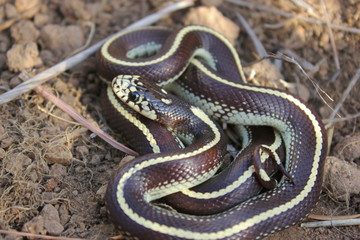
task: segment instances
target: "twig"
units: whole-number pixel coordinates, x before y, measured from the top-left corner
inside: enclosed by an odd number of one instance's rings
[[[33,77],[27,81],[20,84],[16,87],[10,91],[3,93],[0,97],[0,104],[8,102],[39,85],[54,77],[71,68],[77,64],[83,61],[96,52],[104,43],[106,41],[115,35],[128,30],[137,28],[149,25],[157,21],[166,16],[172,12],[192,6],[194,2],[188,1],[182,1],[171,5],[132,24],[117,33],[106,38],[87,49],[57,64],[52,67],[45,70]]]
[[[358,112],[358,113],[346,116],[347,117],[343,117],[334,119],[323,119],[323,122],[329,125],[332,125],[334,123],[346,121],[356,118],[360,118],[360,112]]]
[[[342,97],[334,109],[334,111],[330,114],[329,119],[330,122],[334,119],[350,92],[352,90],[359,79],[360,77],[360,68],[358,68],[355,74],[351,80],[348,86],[345,90],[342,96]],[[331,126],[329,125],[331,124],[327,124],[327,127]]]
[[[347,226],[356,225],[360,225],[360,219],[347,219],[345,220],[337,220],[327,221],[313,222],[303,223],[302,222],[301,227],[321,227],[338,226]]]
[[[255,47],[256,51],[260,58],[265,57],[263,56],[267,55],[266,51],[260,40],[258,38],[256,34],[252,29],[243,16],[238,12],[236,12],[236,15],[239,20],[241,24],[245,29],[245,30],[252,40]]]
[[[266,12],[288,18],[295,18],[301,21],[313,24],[324,25],[326,25],[326,22],[319,20],[311,18],[303,17],[300,16],[298,17],[294,14],[275,9],[270,8],[264,5],[254,5],[253,3],[249,3],[245,1],[239,0],[225,0],[236,5],[250,9],[257,9],[255,10]],[[353,33],[358,34],[360,34],[360,29],[358,28],[350,27],[336,24],[330,23],[330,28]]]
[[[96,127],[88,121],[77,112],[70,106],[52,94],[48,92],[41,86],[35,86],[35,91],[39,94],[48,99],[58,107],[70,115],[70,116],[83,125],[91,131],[95,133],[100,137],[107,142],[112,146],[122,151],[131,155],[136,156],[138,155],[138,153],[134,151],[119,143],[109,135],[100,129]]]
[[[338,52],[337,51],[335,42],[332,29],[331,30],[330,22],[327,11],[324,1],[325,0],[320,0],[323,10],[326,21],[327,29],[328,27],[329,35],[333,52],[334,56],[334,60],[337,70],[340,70],[340,64],[338,56]]]
[[[346,216],[348,215],[340,216],[328,216],[312,214],[309,214],[308,218],[310,219],[319,220],[340,220],[351,219],[360,218],[360,214],[350,215]]]
[[[332,109],[327,102],[323,97],[322,94],[324,94],[329,100],[333,101],[333,99],[316,83],[307,73],[304,69],[297,61],[290,57],[280,52],[279,51],[278,55],[272,55],[274,54],[268,55],[253,62],[251,63],[254,64],[261,61],[265,58],[280,59],[287,62],[295,64],[305,76],[306,78],[310,80],[319,96],[322,100],[328,107]]]
[[[75,238],[59,237],[46,235],[36,234],[23,232],[9,231],[0,229],[0,233],[10,235],[14,235],[26,237],[36,238],[41,239],[58,240],[83,240],[85,239]]]

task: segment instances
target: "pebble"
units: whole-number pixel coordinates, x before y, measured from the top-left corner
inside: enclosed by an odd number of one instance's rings
[[[7,52],[7,64],[10,70],[13,71],[17,72],[28,69],[41,66],[42,62],[41,58],[39,58],[39,54],[38,49],[36,43],[32,42],[23,45],[21,44],[14,44],[11,49]]]
[[[2,148],[0,148],[0,159],[3,159],[5,157],[5,153],[6,153],[4,149]]]
[[[64,26],[52,24],[47,24],[41,29],[40,36],[44,43],[44,47],[52,51],[56,57],[62,57],[66,54],[70,53],[76,49],[84,45],[85,39],[82,30],[79,26],[73,25],[68,26]]]
[[[44,226],[47,231],[50,235],[60,235],[64,230],[64,228],[62,224],[61,226],[60,220],[59,213],[56,208],[52,205],[50,204],[46,204],[48,205],[45,205],[40,214],[40,216],[43,216],[44,220]]]
[[[89,154],[89,150],[86,146],[82,145],[83,146],[77,146],[76,148],[76,152],[80,154],[82,156],[87,156]]]
[[[49,172],[49,175],[55,177],[62,177],[66,175],[67,173],[67,168],[63,165],[56,163],[52,165]]]
[[[66,165],[70,164],[71,161],[73,157],[71,151],[67,148],[63,146],[48,146],[44,149],[45,155],[44,153],[44,158],[48,164],[58,163],[59,164]]]
[[[29,166],[32,162],[32,161],[29,157],[22,153],[10,153],[4,161],[4,167],[6,170],[6,171],[11,173],[15,175],[23,172],[27,166]]]
[[[24,224],[21,231],[36,234],[40,234],[44,235],[47,233],[45,227],[44,228],[45,221],[43,216],[37,216],[32,219]]]
[[[15,139],[12,137],[6,137],[8,138],[4,138],[1,142],[1,143],[0,147],[5,149],[12,145],[13,144]]]
[[[61,204],[59,208],[59,211],[60,223],[63,225],[67,224],[70,219],[70,214],[68,210],[66,205],[65,204]]]
[[[216,7],[212,6],[209,7],[205,6],[201,6],[196,8],[191,8],[188,13],[184,18],[184,24],[187,25],[192,25],[190,24],[206,26],[222,34],[234,45],[241,29],[233,22],[229,19],[224,16]]]
[[[355,161],[355,160],[360,158],[360,133],[354,133],[356,134],[349,135],[345,137],[334,147],[333,151],[338,158],[343,159],[347,161]]]
[[[10,29],[11,33],[11,37],[15,40],[15,43],[22,44],[26,44],[30,42],[36,42],[36,41],[40,35],[39,31],[35,26],[33,22],[28,20],[22,20],[24,21],[20,21],[12,26]]]
[[[5,6],[5,15],[7,19],[9,19],[16,18],[18,15],[18,13],[15,7],[13,7],[15,6],[9,3],[6,3]]]
[[[331,196],[341,201],[349,201],[350,197],[356,195],[360,193],[360,167],[356,164],[352,162],[348,162],[333,156],[329,156],[326,160],[324,172],[324,182],[328,189]]]
[[[15,0],[15,6],[18,12],[21,13],[26,11],[40,4],[41,4],[41,0]]]

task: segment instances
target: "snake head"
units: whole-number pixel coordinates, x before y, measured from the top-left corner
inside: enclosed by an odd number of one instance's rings
[[[148,82],[143,79],[139,76],[135,75],[119,75],[113,79],[112,83],[112,87],[114,92],[119,99],[131,108],[138,112],[144,116],[153,120],[158,120],[158,113],[163,109],[165,105],[171,104],[172,100],[168,98],[166,91],[162,89],[156,85]]]

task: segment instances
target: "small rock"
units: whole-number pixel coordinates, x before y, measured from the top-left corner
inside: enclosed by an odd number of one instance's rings
[[[41,4],[41,0],[15,0],[15,6],[17,10],[17,11],[21,13],[26,11],[36,6]]]
[[[0,70],[4,68],[5,68],[6,58],[5,54],[0,54]]]
[[[51,178],[47,180],[47,182],[44,187],[45,187],[45,191],[50,192],[54,191],[54,189],[58,186],[58,182],[55,180],[57,179]]]
[[[90,13],[86,11],[84,1],[78,0],[66,0],[60,5],[60,9],[63,15],[70,19],[76,20],[80,19],[81,20],[90,20],[91,16],[91,14]]]
[[[98,189],[96,193],[96,197],[98,201],[103,203],[107,187],[107,185],[104,185],[102,186]]]
[[[346,136],[343,140],[339,141],[339,143],[335,146],[333,151],[337,157],[338,157],[347,161],[355,161],[355,160],[360,158],[360,133],[354,133],[356,134]]]
[[[57,58],[55,57],[53,52],[49,50],[43,49],[45,50],[41,50],[40,55],[40,56],[43,61],[44,65],[48,66],[52,66],[56,64],[57,62]]]
[[[66,205],[65,204],[61,204],[59,209],[60,223],[63,225],[67,224],[70,219],[70,215]]]
[[[30,220],[30,221],[25,223],[22,228],[22,231],[35,234],[40,234],[44,235],[47,233],[45,228],[44,225],[44,220],[43,216],[37,216]]]
[[[72,155],[71,151],[67,148],[63,146],[50,146],[46,148],[45,147],[44,152],[45,152],[44,157],[48,164],[57,163],[65,165],[68,165],[71,161],[73,156]]]
[[[89,150],[86,146],[82,145],[83,146],[77,146],[76,148],[76,152],[80,154],[81,156],[85,156],[89,154]]]
[[[355,163],[351,162],[347,162],[338,158],[332,156],[328,156],[326,160],[324,172],[324,182],[329,190],[332,196],[337,199],[341,201],[349,201],[349,198],[352,196],[360,193],[360,168]]]
[[[218,7],[222,5],[223,4],[223,0],[203,0],[201,1],[204,6],[213,6]]]
[[[13,88],[20,84],[21,82],[22,84],[22,82],[18,75],[17,75],[13,77],[12,77],[9,83],[9,85],[12,89]]]
[[[8,3],[6,3],[5,6],[5,14],[8,20],[9,19],[16,18],[18,15],[18,13],[16,9],[12,4]]]
[[[69,90],[67,84],[63,81],[62,81],[59,79],[57,79],[54,85],[54,88],[58,91],[62,93],[66,93],[70,92],[67,90]]]
[[[39,13],[35,15],[34,20],[34,24],[38,27],[44,26],[45,24],[49,22],[49,15],[41,13]]]
[[[61,177],[66,175],[67,173],[67,168],[64,166],[60,164],[56,163],[53,165],[52,165],[50,170],[49,175],[55,177]]]
[[[0,159],[3,159],[4,158],[6,153],[4,149],[2,148],[0,148]]]
[[[0,124],[0,141],[1,141],[6,138],[7,138],[8,135],[6,130],[3,125]]]
[[[98,165],[101,161],[101,160],[100,156],[96,154],[97,155],[93,155],[89,163],[94,165]]]
[[[53,137],[55,135],[59,134],[61,130],[60,127],[56,126],[47,126],[49,127],[45,127],[41,130],[40,135],[40,136],[44,138],[49,137]]]
[[[52,235],[59,235],[63,232],[64,228],[60,223],[60,219],[59,214],[57,210],[53,205],[49,204],[45,205],[40,214],[40,216],[43,216],[44,220],[44,226],[48,233]]]
[[[4,138],[1,142],[1,148],[5,148],[5,149],[12,145],[13,144],[15,140],[13,137],[6,137],[8,138]]]
[[[15,175],[16,174],[22,173],[26,167],[30,165],[32,161],[30,158],[22,153],[12,153],[8,155],[4,162],[5,169],[9,172]]]
[[[7,34],[1,33],[0,34],[0,52],[1,52],[5,53],[10,46],[10,41],[11,43],[10,39]]]
[[[78,26],[73,25],[69,26],[64,26],[49,24],[43,27],[40,34],[46,48],[52,50],[56,57],[61,57],[66,54],[70,53],[83,45],[85,41],[82,29]]]
[[[227,18],[219,11],[213,6],[210,7],[203,6],[195,8],[191,8],[189,12],[184,19],[184,25],[190,25],[192,24],[206,26],[222,34],[234,45],[240,31],[239,27],[233,22]]]
[[[49,202],[55,199],[56,197],[56,193],[52,192],[42,192],[41,197],[42,201],[47,202]]]
[[[10,70],[18,72],[19,71],[26,69],[30,69],[34,67],[40,66],[42,64],[42,60],[38,57],[39,54],[38,49],[36,43],[32,42],[31,42],[24,45],[16,44],[13,45],[11,49],[7,52],[7,64]]]
[[[11,30],[11,35],[15,42],[19,44],[26,44],[30,42],[36,42],[40,34],[40,33],[32,21],[26,20],[22,20],[24,21],[20,21],[12,26],[10,30]]]

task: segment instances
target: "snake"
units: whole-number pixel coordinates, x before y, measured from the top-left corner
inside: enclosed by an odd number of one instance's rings
[[[107,188],[106,201],[111,219],[124,235],[132,239],[259,239],[293,225],[305,218],[317,202],[321,191],[323,170],[327,149],[326,132],[320,118],[308,103],[296,96],[283,90],[247,84],[237,52],[225,37],[213,30],[200,26],[187,26],[173,31],[162,28],[152,28],[140,29],[120,34],[112,38],[103,45],[97,54],[98,72],[101,78],[110,81],[113,89],[107,90],[107,96],[119,114],[122,109],[113,98],[117,98],[134,110],[151,120],[165,125],[185,141],[185,147],[174,151],[149,154],[139,157],[127,164],[123,165],[116,171]],[[283,177],[275,187],[217,214],[202,216],[180,213],[150,203],[167,195],[193,187],[212,177],[220,166],[218,158],[224,155],[224,143],[222,130],[209,116],[218,121],[237,125],[270,126],[280,133],[285,147],[285,169],[290,177]],[[186,101],[185,102],[173,97],[167,91]],[[148,82],[154,83],[148,86]]]

